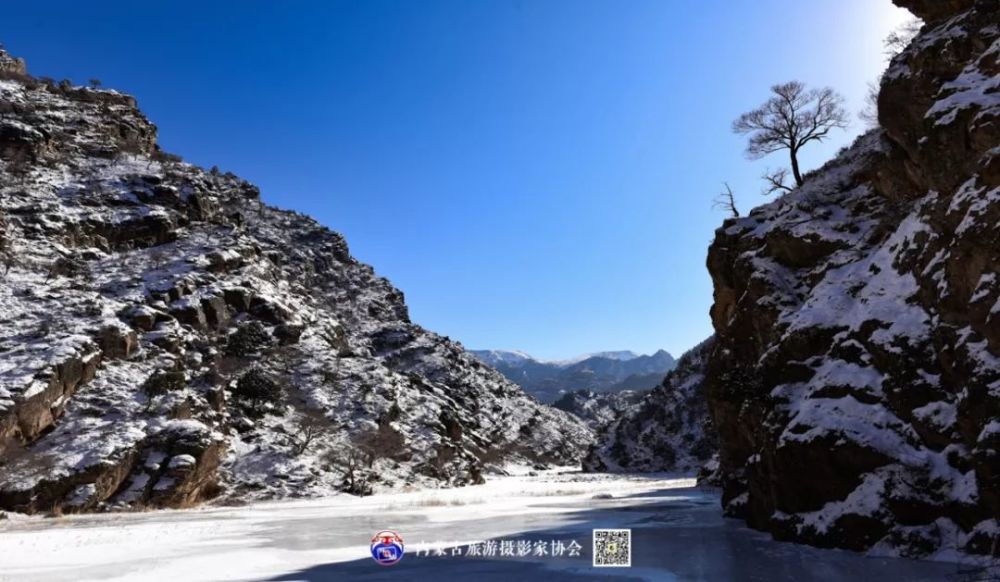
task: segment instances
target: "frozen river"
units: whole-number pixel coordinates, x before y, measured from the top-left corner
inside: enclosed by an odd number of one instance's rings
[[[693,480],[655,476],[623,476],[544,473],[540,475],[498,478],[482,486],[375,496],[361,499],[348,497],[261,504],[246,507],[69,517],[57,519],[18,518],[0,522],[0,581],[135,581],[260,580],[285,581],[398,580],[543,581],[580,580],[790,580],[909,581],[970,580],[976,577],[953,564],[866,557],[852,553],[777,542],[720,515],[717,492],[693,487]],[[632,532],[632,568],[596,569],[591,566],[592,528],[631,528]],[[369,556],[370,536],[382,529],[396,530],[406,541],[406,554],[401,562],[389,567],[377,565]],[[546,548],[546,555],[467,556],[470,543],[483,550],[486,539],[511,548]],[[553,541],[557,547],[580,547],[578,555],[551,556]],[[438,547],[459,547],[436,556]]]

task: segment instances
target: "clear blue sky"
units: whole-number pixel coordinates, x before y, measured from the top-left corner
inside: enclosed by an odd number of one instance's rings
[[[758,177],[764,167],[784,164],[784,155],[752,163],[743,158],[741,138],[730,133],[730,120],[765,99],[769,85],[794,78],[838,89],[858,111],[866,85],[883,68],[881,39],[906,16],[887,0],[493,0],[403,1],[358,0],[313,2],[16,2],[4,7],[0,38],[36,74],[82,82],[96,76],[108,86],[136,95],[144,111],[159,126],[162,146],[192,162],[231,170],[260,185],[267,202],[305,212],[346,235],[353,253],[404,290],[414,321],[475,348],[517,348],[547,359],[606,349],[683,351],[710,334],[711,283],[704,266],[706,249],[723,215],[710,204],[725,179],[735,188],[744,211],[762,202]],[[858,121],[851,130],[806,153],[805,166],[814,168],[863,129]]]

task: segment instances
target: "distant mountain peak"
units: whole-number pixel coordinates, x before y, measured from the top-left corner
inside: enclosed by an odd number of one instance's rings
[[[599,358],[622,362],[626,362],[640,358],[660,358],[667,356],[672,360],[673,356],[662,348],[650,355],[640,354],[631,350],[619,350],[601,351],[582,354],[571,358],[556,360],[549,360],[535,357],[523,350],[486,349],[484,350],[470,350],[473,354],[486,363],[491,365],[502,362],[510,364],[529,361],[536,363],[561,367],[568,367],[593,358]]]
[[[601,392],[618,392],[624,390],[642,390],[649,389],[659,384],[665,374],[675,366],[675,359],[662,348],[651,355],[642,355],[630,350],[604,351],[589,353],[565,360],[540,360],[520,350],[472,350],[473,354],[483,362],[497,370],[543,402],[552,402],[565,393],[585,389]]]
[[[584,354],[565,360],[552,360],[545,363],[549,363],[564,366],[568,366],[593,358],[602,358],[619,361],[629,361],[642,356],[632,350],[621,350],[619,351],[603,351]]]
[[[517,350],[501,350],[473,350],[472,353],[485,362],[491,364],[495,362],[499,362],[514,363],[522,361],[538,361],[532,356],[525,352]]]

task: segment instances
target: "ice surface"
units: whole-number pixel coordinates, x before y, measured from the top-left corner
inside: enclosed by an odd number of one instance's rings
[[[20,518],[0,522],[0,556],[3,581],[55,581],[182,580],[436,580],[608,580],[941,580],[957,574],[956,565],[867,556],[780,542],[719,516],[717,492],[693,487],[693,479],[656,475],[641,476],[544,472],[536,476],[518,470],[519,476],[494,479],[482,486],[356,498],[345,496],[316,500],[260,504],[248,507],[82,516],[58,519]],[[583,547],[580,557],[516,557],[417,556],[418,550],[459,545],[487,539],[575,540]],[[633,530],[633,568],[597,571],[591,567],[591,529],[622,526]],[[369,536],[384,528],[396,529],[406,542],[407,556],[391,569],[377,566],[368,555]]]

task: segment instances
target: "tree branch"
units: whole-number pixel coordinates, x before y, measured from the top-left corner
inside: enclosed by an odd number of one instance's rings
[[[740,217],[740,214],[736,206],[734,195],[728,183],[724,182],[725,191],[719,193],[716,196],[713,203],[713,208],[726,210],[734,218]]]
[[[762,175],[762,179],[766,182],[767,186],[761,195],[769,195],[779,191],[790,192],[794,189],[785,183],[789,172],[786,168],[780,168],[773,171],[768,170]]]

